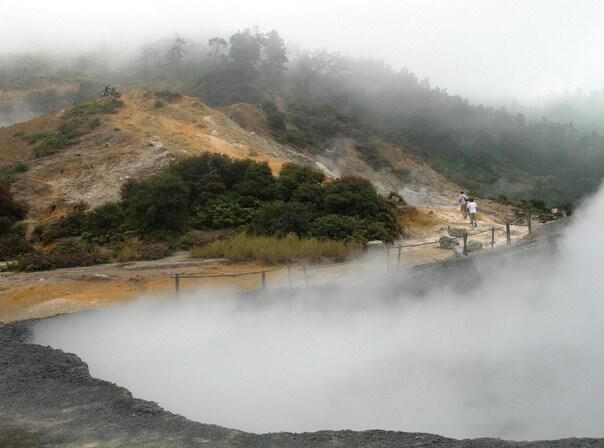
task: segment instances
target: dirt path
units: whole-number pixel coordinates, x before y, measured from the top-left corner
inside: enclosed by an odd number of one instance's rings
[[[163,260],[112,264],[30,273],[4,273],[0,275],[0,322],[44,317],[98,307],[117,302],[126,301],[145,294],[167,294],[173,292],[173,281],[170,276],[176,272],[181,273],[211,274],[261,270],[268,267],[259,263],[231,264],[221,260],[191,260],[185,252]],[[228,282],[231,286],[242,289],[257,287],[258,278],[243,278],[235,283],[227,279],[218,279],[206,282],[206,284],[215,284]],[[191,286],[185,283],[184,287]]]

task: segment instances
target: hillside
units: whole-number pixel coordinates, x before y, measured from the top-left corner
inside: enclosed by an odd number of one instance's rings
[[[390,166],[377,171],[364,162],[349,139],[337,139],[328,155],[315,155],[291,148],[276,142],[264,130],[265,116],[262,110],[250,105],[235,105],[220,111],[208,107],[195,98],[177,95],[159,100],[153,92],[138,90],[124,91],[121,100],[124,104],[112,113],[95,114],[95,126],[79,137],[77,143],[40,157],[35,154],[36,143],[27,143],[31,136],[58,130],[72,111],[66,109],[41,116],[30,121],[0,129],[0,167],[6,167],[19,161],[25,161],[30,168],[18,177],[12,188],[17,199],[29,205],[29,220],[42,221],[60,216],[75,203],[83,201],[92,207],[118,198],[120,186],[129,178],[140,178],[157,171],[174,160],[209,152],[224,154],[234,158],[249,158],[259,161],[267,161],[274,172],[278,173],[283,163],[289,161],[314,166],[330,177],[353,174],[368,177],[382,192],[397,191],[411,204],[423,206],[446,206],[459,188],[433,170],[418,157],[404,148],[392,146],[382,152]],[[408,175],[402,180],[394,174],[394,170],[404,170]],[[234,121],[239,121],[247,130]]]

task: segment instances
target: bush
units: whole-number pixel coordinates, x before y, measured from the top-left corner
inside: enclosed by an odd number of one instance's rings
[[[9,165],[0,168],[0,181],[7,185],[13,184],[17,179],[19,175],[29,170],[28,165],[23,162],[16,162],[16,163]]]
[[[242,206],[235,195],[231,194],[223,194],[210,200],[204,205],[196,205],[193,209],[191,224],[194,228],[203,229],[203,228],[218,229],[237,227],[250,222],[254,209]]]
[[[165,172],[140,181],[129,180],[123,187],[121,192],[127,227],[144,234],[156,234],[164,232],[180,232],[185,229],[187,224],[189,191],[184,181],[178,176],[169,172]]]
[[[310,234],[315,237],[322,239],[351,240],[361,241],[366,240],[366,233],[364,229],[364,223],[358,219],[354,217],[332,214],[320,217],[314,220],[310,226]]]
[[[0,217],[5,219],[9,226],[25,217],[26,211],[24,206],[15,201],[9,187],[6,183],[0,181]]]
[[[100,125],[100,120],[93,115],[100,113],[114,113],[123,106],[123,102],[114,98],[99,100],[87,103],[78,104],[74,106],[63,115],[63,121],[57,130],[49,132],[35,133],[25,138],[28,143],[37,145],[34,149],[34,153],[36,157],[40,157],[54,154],[60,150],[79,143],[79,138]]]
[[[179,249],[188,250],[213,242],[225,237],[233,235],[234,231],[231,229],[221,229],[219,230],[209,230],[211,231],[193,230],[188,232],[182,236],[177,240],[176,245]]]
[[[17,256],[30,253],[34,251],[34,247],[21,235],[12,233],[0,237],[0,261],[4,261],[13,259]]]
[[[77,242],[75,243],[67,243],[56,247],[51,253],[47,254],[40,252],[36,252],[18,257],[16,262],[9,265],[7,269],[27,272],[49,270],[82,266],[87,266],[106,263],[109,261],[109,256],[96,246],[91,246]]]
[[[163,91],[159,91],[155,92],[155,96],[168,102],[172,102],[180,99],[183,96],[179,93],[170,91],[171,90],[161,90]]]
[[[145,260],[154,260],[164,258],[170,256],[172,253],[170,246],[164,243],[160,243],[154,242],[150,243],[141,241],[137,239],[130,239],[125,241],[115,250],[114,257],[117,261],[122,262]]]
[[[85,228],[89,235],[93,238],[101,239],[101,242],[106,242],[118,236],[123,229],[125,222],[125,213],[120,203],[114,202],[108,202],[98,207],[88,213],[85,218]]]
[[[35,228],[32,237],[40,241],[44,244],[48,244],[53,241],[62,238],[81,236],[86,230],[86,225],[87,217],[86,213],[87,205],[83,202],[81,202],[76,204],[71,212],[55,222],[45,226],[39,226]]]
[[[368,180],[358,177],[345,177],[335,180],[326,186],[326,190],[324,202],[326,211],[329,213],[356,216],[360,218],[369,218],[379,212],[379,204],[377,192]]]
[[[275,184],[275,189],[279,198],[285,201],[289,201],[298,188],[299,188],[303,185],[319,185],[323,182],[325,177],[324,174],[311,168],[290,163],[286,163],[282,168],[279,176]]]
[[[249,226],[251,232],[258,235],[269,235],[284,236],[290,233],[294,233],[300,236],[307,234],[309,224],[312,220],[314,216],[313,211],[305,204],[297,202],[291,202],[275,201],[266,203],[256,211]]]
[[[256,236],[252,236],[245,234],[240,234],[230,239],[217,241],[206,246],[191,250],[191,256],[195,258],[225,258],[235,262],[247,261],[251,260],[274,264],[300,260],[306,260],[317,262],[327,259],[338,261],[343,261],[348,257],[363,250],[361,244],[350,242],[346,243],[341,241],[323,241],[312,238],[302,239],[295,235],[289,235],[283,238]]]

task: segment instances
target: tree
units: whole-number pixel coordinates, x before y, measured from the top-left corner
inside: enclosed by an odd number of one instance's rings
[[[221,62],[223,62],[225,55],[225,51],[228,46],[226,40],[220,37],[215,37],[209,40],[210,51],[207,55],[211,58],[214,68]]]
[[[258,77],[258,70],[261,54],[261,41],[258,34],[248,30],[232,35],[230,39],[230,46],[229,55],[230,69],[227,76],[230,81],[231,96],[238,101],[256,102],[259,96],[255,84]]]
[[[177,35],[174,39],[172,44],[167,51],[166,59],[170,68],[177,70],[180,68],[183,57],[187,54],[186,46],[186,42],[184,39]]]
[[[262,51],[260,69],[260,87],[264,92],[271,93],[280,93],[281,91],[284,77],[285,65],[288,61],[284,42],[276,30],[272,31],[261,36],[261,45]]]

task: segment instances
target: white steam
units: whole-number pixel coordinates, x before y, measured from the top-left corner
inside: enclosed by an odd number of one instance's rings
[[[456,271],[455,287],[436,287],[419,295],[404,287],[413,281],[364,280],[359,273],[351,283],[260,297],[242,298],[233,293],[201,290],[177,301],[172,298],[146,298],[130,304],[43,322],[35,328],[35,341],[79,354],[89,365],[92,374],[130,389],[135,396],[156,401],[163,407],[195,420],[257,432],[374,428],[437,433],[455,437],[496,436],[517,439],[536,439],[578,436],[604,436],[604,255],[601,225],[604,220],[604,192],[582,206],[555,251],[476,260],[480,281],[465,268]]]

